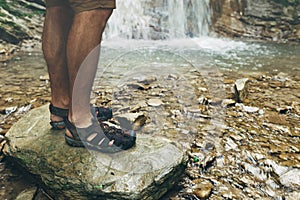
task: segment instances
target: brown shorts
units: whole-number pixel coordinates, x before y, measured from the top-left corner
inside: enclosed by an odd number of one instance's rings
[[[79,12],[97,9],[114,9],[116,6],[116,1],[114,0],[46,0],[46,7],[63,6],[69,6],[73,9],[75,13],[79,13]]]

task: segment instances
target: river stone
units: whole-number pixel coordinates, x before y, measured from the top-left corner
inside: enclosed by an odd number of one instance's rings
[[[65,144],[64,137],[64,130],[60,131],[50,130],[48,104],[39,108],[34,109],[27,113],[23,118],[13,125],[6,135],[9,140],[4,149],[5,155],[10,157],[41,179],[42,183],[46,186],[48,193],[55,199],[66,199],[64,198],[76,199],[158,199],[170,189],[176,183],[183,173],[187,159],[184,153],[176,144],[164,138],[154,137],[138,134],[136,146],[129,150],[113,154],[105,154],[94,151],[90,151],[84,148],[72,148]]]
[[[247,96],[248,91],[247,86],[248,86],[247,84],[249,80],[248,78],[240,78],[242,79],[237,79],[235,82],[233,89],[234,97],[235,100],[240,103],[244,101]]]
[[[35,187],[30,188],[26,189],[19,194],[16,198],[16,200],[27,200],[34,199],[35,194],[37,190],[37,188]]]
[[[210,195],[213,188],[213,186],[211,182],[207,180],[203,179],[200,178],[192,181],[194,185],[192,188],[193,190],[193,194],[197,196],[198,198],[203,199],[207,199]]]
[[[280,176],[280,181],[282,185],[289,187],[294,187],[300,189],[300,170],[298,169],[293,169],[289,171]]]
[[[148,105],[151,106],[156,107],[161,105],[164,103],[159,99],[149,99],[147,102]]]
[[[120,125],[124,128],[133,130],[137,130],[142,127],[145,123],[147,119],[147,117],[142,113],[125,113],[123,114],[119,114],[113,117],[120,123]]]

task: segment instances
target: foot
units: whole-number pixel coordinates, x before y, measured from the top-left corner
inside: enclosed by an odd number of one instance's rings
[[[50,117],[50,124],[53,130],[61,130],[65,128],[65,124],[64,121],[65,119],[68,115],[69,110],[67,107],[63,108],[57,107],[52,104],[50,104],[49,109],[51,114]],[[112,109],[110,108],[99,107],[95,106],[91,106],[91,112],[95,114],[92,114],[100,121],[105,121],[112,118],[113,114],[112,113]],[[88,120],[87,123],[83,124],[83,126],[90,124],[90,120]],[[86,119],[91,119],[91,117],[87,118]]]
[[[66,119],[65,123],[66,125],[66,133],[65,138],[66,142],[69,146],[76,147],[84,147],[102,152],[110,153],[114,153],[123,150],[127,150],[135,145],[136,136],[134,131],[125,130],[108,125],[93,118],[92,117],[90,124],[82,128],[83,123],[79,124],[75,126],[75,124]]]

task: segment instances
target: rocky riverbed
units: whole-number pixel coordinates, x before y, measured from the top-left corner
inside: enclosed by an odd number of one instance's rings
[[[191,68],[182,65],[181,74],[164,71],[152,75],[123,77],[116,70],[113,75],[114,67],[107,71],[101,84],[95,86],[93,94],[93,102],[99,105],[110,106],[114,109],[114,113],[129,120],[135,129],[142,134],[153,135],[161,135],[181,143],[190,158],[184,177],[175,189],[164,198],[175,199],[284,199],[300,199],[300,118],[300,74],[299,67],[295,67],[289,74],[278,71],[262,72],[226,70],[220,70],[213,72]],[[45,71],[43,63],[34,67],[35,73],[30,74],[23,66],[29,62],[16,57],[17,61],[15,66],[11,66],[6,75],[2,78],[0,87],[1,147],[5,144],[4,136],[8,129],[30,109],[41,106],[50,101],[49,83]],[[0,165],[5,173],[0,177],[6,185],[1,188],[1,194],[7,197],[12,197],[12,191],[20,191],[28,187],[35,192],[34,182],[22,182],[15,187],[12,177],[18,178],[24,175],[7,171],[5,157]],[[48,196],[39,189],[38,196]],[[210,81],[206,80],[205,75],[209,75]],[[23,65],[22,71],[17,65]]]

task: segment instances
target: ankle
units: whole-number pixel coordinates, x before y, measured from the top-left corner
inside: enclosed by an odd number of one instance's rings
[[[84,128],[90,126],[92,123],[92,118],[93,118],[92,114],[88,113],[82,114],[77,114],[71,113],[73,114],[69,114],[68,118],[70,122],[71,122],[76,125],[76,127],[80,128]]]
[[[51,104],[56,107],[64,109],[69,109],[69,101],[70,100],[66,99],[55,100],[52,98]]]

